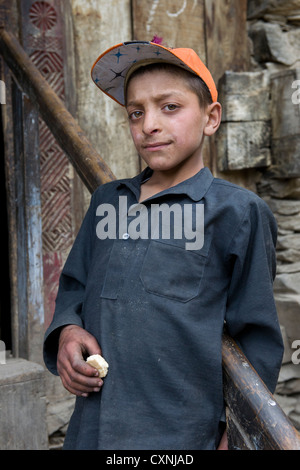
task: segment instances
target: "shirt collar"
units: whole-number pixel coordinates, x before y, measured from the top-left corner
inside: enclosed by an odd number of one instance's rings
[[[159,196],[170,194],[176,195],[181,194],[187,195],[191,199],[196,202],[201,200],[204,196],[208,190],[214,178],[209,168],[205,167],[200,170],[200,171],[190,178],[182,182],[177,185],[170,188],[159,193]],[[118,186],[118,188],[125,185],[136,195],[137,199],[139,198],[141,184],[145,182],[152,174],[153,172],[148,166],[143,172],[131,179],[125,180],[121,180]],[[158,194],[152,197],[158,197]]]

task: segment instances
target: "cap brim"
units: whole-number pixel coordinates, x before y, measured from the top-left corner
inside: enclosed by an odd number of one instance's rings
[[[166,62],[178,66],[198,75],[194,70],[189,67],[169,49],[161,45],[149,42],[139,41],[125,42],[112,47],[99,56],[93,65],[91,72],[92,79],[97,86],[106,94],[124,107],[125,103],[125,98],[124,94],[126,77],[132,67],[137,68],[134,64],[152,62]]]

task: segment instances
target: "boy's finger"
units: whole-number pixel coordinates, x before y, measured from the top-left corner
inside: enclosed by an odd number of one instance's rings
[[[98,375],[98,371],[93,367],[86,363],[86,362],[81,355],[75,355],[73,359],[71,364],[73,369],[80,374],[90,377],[94,376],[97,377]]]
[[[89,377],[78,372],[73,369],[68,373],[64,374],[64,384],[68,390],[72,393],[80,394],[84,392],[95,392],[99,391],[104,382],[98,377]]]

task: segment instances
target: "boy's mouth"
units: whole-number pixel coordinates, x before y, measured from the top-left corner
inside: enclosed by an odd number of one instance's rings
[[[156,151],[164,148],[170,145],[170,142],[157,142],[153,143],[150,143],[146,144],[143,146],[145,150],[150,151]]]

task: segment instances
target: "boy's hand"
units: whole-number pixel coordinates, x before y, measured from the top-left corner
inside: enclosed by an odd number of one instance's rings
[[[83,353],[92,354],[101,354],[101,350],[95,338],[85,330],[75,325],[67,325],[61,331],[59,339],[59,347],[57,359],[57,369],[65,388],[70,392],[75,395],[87,397],[90,392],[95,392],[99,391],[104,382],[98,377],[98,373],[96,369],[86,363],[83,357]]]

